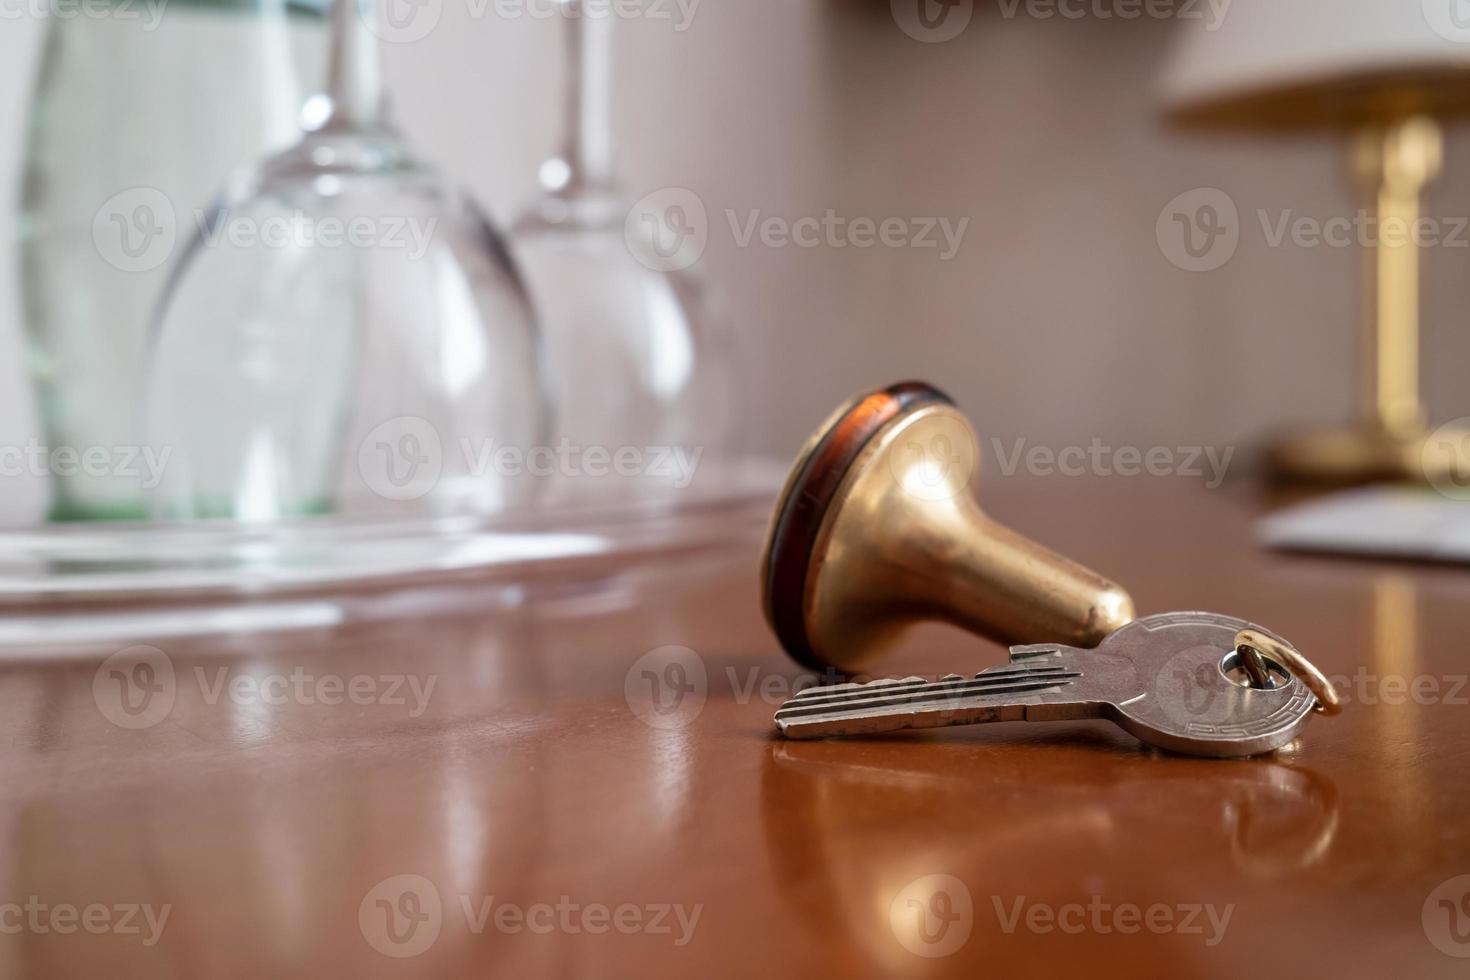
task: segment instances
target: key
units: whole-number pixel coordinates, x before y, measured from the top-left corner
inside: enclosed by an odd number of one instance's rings
[[[801,739],[868,734],[1000,721],[1059,721],[1100,718],[1112,721],[1144,742],[1177,753],[1213,757],[1242,757],[1273,751],[1295,739],[1316,707],[1332,714],[1337,705],[1335,692],[1294,649],[1239,619],[1202,611],[1146,616],[1117,629],[1092,650],[1047,643],[1011,647],[1011,663],[969,676],[953,674],[934,681],[921,678],[887,679],[806,689],[781,705],[774,721],[784,737]],[[1239,635],[1252,639],[1248,650],[1237,645]]]

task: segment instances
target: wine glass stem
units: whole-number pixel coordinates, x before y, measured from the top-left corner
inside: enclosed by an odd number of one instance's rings
[[[585,0],[562,0],[561,6],[565,43],[565,74],[563,144],[562,158],[569,168],[568,187],[606,187],[613,182],[611,117],[612,57],[611,33],[613,17],[611,10],[595,15],[588,14]]]
[[[334,128],[361,129],[386,126],[387,104],[379,40],[367,26],[378,14],[378,0],[332,0],[328,63],[327,93],[331,105],[324,126]]]

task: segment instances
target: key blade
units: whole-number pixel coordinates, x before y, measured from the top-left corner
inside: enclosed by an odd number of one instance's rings
[[[913,678],[900,681],[881,681],[858,685],[842,685],[829,690],[812,689],[787,701],[775,714],[775,723],[783,736],[796,739],[843,735],[872,734],[909,729],[1024,719],[1032,697],[1062,690],[1083,675],[1056,665],[1039,669],[1008,669],[983,673],[968,679],[952,675],[936,682]]]
[[[1077,678],[1080,673],[1060,665],[1048,665],[1043,667],[1023,668],[1002,668],[966,677],[953,673],[936,681],[920,677],[897,679],[881,679],[864,683],[854,683],[808,688],[796,694],[782,706],[782,710],[798,705],[832,705],[880,697],[895,697],[916,691],[943,692],[982,692],[990,688],[999,689],[1011,684],[1055,677]]]
[[[1058,687],[1080,677],[1080,671],[1049,670],[1032,674],[999,678],[988,677],[945,679],[939,681],[909,680],[872,689],[846,691],[818,697],[793,698],[778,708],[778,714],[807,714],[823,711],[837,711],[937,700],[953,701],[976,695],[1001,695],[1020,690],[1041,690]]]

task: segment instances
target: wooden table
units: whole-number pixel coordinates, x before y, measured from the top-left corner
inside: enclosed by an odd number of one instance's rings
[[[1460,570],[1265,555],[1251,546],[1249,489],[1205,490],[1192,480],[992,480],[983,493],[994,515],[1130,586],[1142,612],[1201,607],[1253,619],[1287,636],[1346,686],[1344,715],[1314,720],[1300,741],[1274,758],[1221,762],[1158,755],[1106,724],[983,727],[861,741],[786,744],[771,737],[772,709],[803,676],[776,648],[757,612],[755,550],[729,555],[724,568],[593,589],[577,581],[511,611],[156,645],[166,657],[153,676],[97,670],[115,645],[62,661],[13,663],[1,671],[0,974],[8,976],[268,977],[813,976],[1466,977],[1470,961],[1470,577]],[[923,629],[886,668],[905,674],[997,664],[1001,649],[936,627]],[[121,712],[123,683],[147,682],[160,699]]]

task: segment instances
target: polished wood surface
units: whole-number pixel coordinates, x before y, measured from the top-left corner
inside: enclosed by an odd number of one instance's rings
[[[0,828],[0,976],[194,977],[789,976],[1465,977],[1470,963],[1470,755],[1470,575],[1461,570],[1270,555],[1252,547],[1249,522],[1260,507],[1247,488],[1206,489],[1182,479],[993,480],[982,496],[994,517],[1128,585],[1142,613],[1199,607],[1249,618],[1285,635],[1345,686],[1342,716],[1315,719],[1291,749],[1269,758],[1224,762],[1159,755],[1105,723],[989,726],[855,741],[784,743],[772,737],[771,712],[804,673],[780,653],[758,610],[757,541],[718,567],[599,583],[567,582],[517,608],[285,634],[160,642],[155,674],[98,671],[116,645],[8,665],[0,673]],[[900,674],[975,669],[1001,662],[1002,649],[941,628],[924,628],[882,669]],[[172,681],[162,716],[119,714],[123,684]],[[120,931],[127,905],[168,916],[153,934],[142,910]]]

